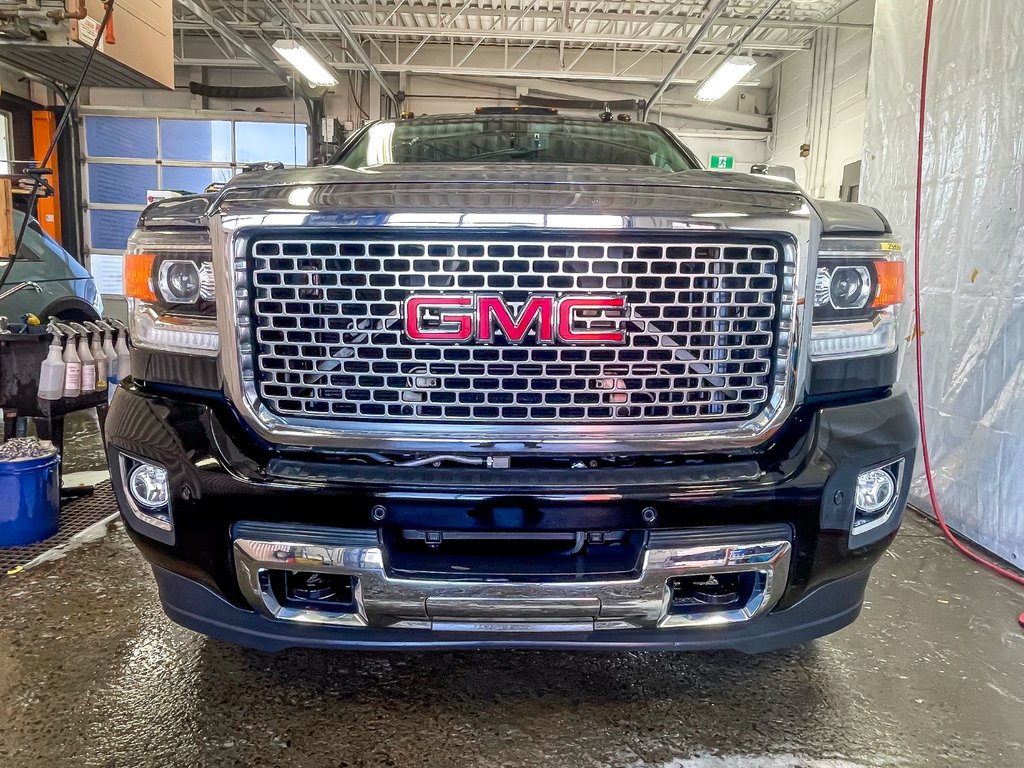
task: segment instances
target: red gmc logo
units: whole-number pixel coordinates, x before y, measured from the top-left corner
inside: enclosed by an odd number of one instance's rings
[[[404,305],[404,325],[406,337],[417,342],[467,342],[494,343],[498,332],[511,343],[521,343],[532,329],[537,343],[548,344],[558,341],[574,344],[623,344],[627,336],[619,324],[625,305],[624,297],[563,297],[535,296],[522,303],[517,313],[499,296],[443,295],[421,295],[407,298]]]

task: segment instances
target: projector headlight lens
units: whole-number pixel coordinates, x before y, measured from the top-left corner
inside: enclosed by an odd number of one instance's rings
[[[835,309],[862,309],[868,304],[872,293],[872,282],[870,274],[866,267],[859,266],[851,267],[847,266],[834,269],[831,276],[830,287],[830,299]]]
[[[194,261],[173,259],[164,261],[160,264],[158,286],[160,295],[168,302],[174,304],[194,304],[200,299],[200,278],[199,265]]]

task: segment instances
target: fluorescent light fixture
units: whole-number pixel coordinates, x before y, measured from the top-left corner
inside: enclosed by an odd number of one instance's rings
[[[695,97],[698,101],[712,102],[721,98],[742,80],[744,76],[756,67],[756,61],[750,56],[734,56],[725,60],[705,81],[696,92]]]
[[[303,45],[293,40],[282,40],[274,43],[273,47],[278,54],[292,65],[312,86],[329,87],[337,85],[339,81],[331,69],[322,59],[311,52]]]

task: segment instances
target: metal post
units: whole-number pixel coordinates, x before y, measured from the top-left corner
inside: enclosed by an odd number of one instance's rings
[[[713,24],[725,9],[729,0],[718,0],[716,4],[709,10],[708,14],[666,75],[647,101],[647,105],[643,113],[643,120],[647,122],[651,110],[656,102],[663,96],[673,80],[691,57]]]

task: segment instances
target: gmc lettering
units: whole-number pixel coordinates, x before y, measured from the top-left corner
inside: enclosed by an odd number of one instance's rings
[[[532,331],[536,344],[548,344],[557,341],[574,344],[623,344],[627,336],[620,323],[626,303],[624,297],[531,297],[515,309],[500,296],[463,296],[433,295],[408,297],[404,305],[404,331],[409,339],[420,343],[443,342],[467,342],[494,343],[499,333],[510,343],[521,344]],[[592,328],[590,322],[603,318],[616,320],[616,328]]]

